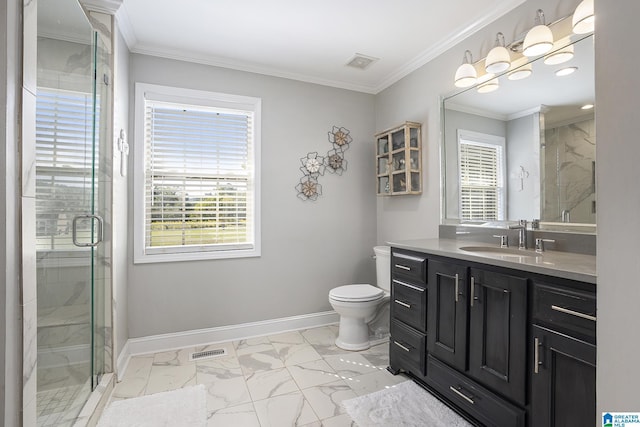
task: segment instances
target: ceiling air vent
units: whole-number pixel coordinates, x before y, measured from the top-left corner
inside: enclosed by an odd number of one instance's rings
[[[363,70],[367,68],[374,62],[378,60],[379,58],[372,57],[356,53],[349,61],[346,65],[355,68]]]
[[[216,349],[198,352],[194,352],[190,353],[189,357],[189,361],[202,360],[217,357],[228,355],[227,354],[226,348],[219,348],[221,349]]]

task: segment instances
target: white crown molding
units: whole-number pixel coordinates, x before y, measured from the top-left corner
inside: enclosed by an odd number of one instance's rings
[[[125,3],[119,9],[115,15],[116,26],[120,31],[123,37],[126,44],[130,51],[138,44],[138,40],[135,31],[131,22],[129,18],[129,14]]]
[[[509,118],[508,116],[503,114],[491,112],[480,108],[471,107],[466,105],[453,103],[454,102],[447,102],[446,109],[479,116],[503,121],[507,121]]]
[[[242,324],[195,330],[129,339],[123,347],[117,359],[117,375],[119,379],[123,377],[131,356],[153,353],[206,344],[233,341],[259,336],[270,335],[290,331],[312,328],[334,324],[339,321],[339,316],[334,310],[316,313]]]
[[[334,80],[325,79],[314,76],[299,74],[262,66],[250,64],[204,55],[193,55],[180,50],[162,49],[139,44],[130,49],[132,53],[148,55],[170,59],[207,65],[247,72],[300,81],[343,89],[372,94],[375,94],[375,88],[372,86]]]
[[[100,12],[113,15],[116,13],[123,3],[123,0],[80,0],[81,5],[88,10],[93,11]]]
[[[525,110],[513,113],[507,116],[507,120],[511,121],[512,120],[532,115],[533,114],[542,112],[543,113],[549,111],[549,107],[545,105],[540,105]]]
[[[442,42],[422,52],[403,66],[385,78],[375,87],[375,93],[378,93],[394,84],[412,72],[418,69],[472,35],[484,27],[498,18],[504,15],[527,0],[511,0],[500,2],[499,6],[493,9],[463,29],[454,32],[445,37]]]

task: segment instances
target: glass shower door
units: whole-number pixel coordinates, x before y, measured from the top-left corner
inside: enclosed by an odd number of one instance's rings
[[[37,412],[39,425],[72,426],[97,382],[97,374],[104,372],[104,347],[104,336],[98,337],[95,332],[104,322],[104,285],[108,278],[103,245],[104,225],[102,221],[107,183],[104,177],[106,169],[100,159],[101,102],[96,81],[96,35],[76,0],[47,0],[38,3],[38,63],[36,107],[36,227],[38,330]]]

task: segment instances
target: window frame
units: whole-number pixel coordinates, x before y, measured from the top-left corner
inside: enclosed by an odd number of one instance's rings
[[[457,151],[458,157],[457,161],[458,175],[458,185],[459,191],[458,202],[459,216],[461,221],[474,221],[474,218],[468,219],[463,218],[462,195],[461,168],[461,146],[463,143],[472,145],[490,147],[497,147],[498,153],[497,169],[498,173],[497,180],[499,184],[496,188],[498,200],[497,207],[497,218],[493,219],[484,219],[475,221],[504,221],[507,217],[506,171],[506,160],[507,156],[506,149],[506,142],[505,137],[466,130],[458,129],[457,134]]]
[[[134,120],[135,130],[134,157],[133,162],[134,194],[133,221],[134,251],[133,258],[134,264],[162,262],[170,262],[257,257],[261,256],[260,182],[261,136],[261,98],[174,87],[136,82],[135,87],[135,115]],[[253,192],[253,244],[246,248],[226,248],[222,246],[216,247],[212,245],[189,245],[190,251],[180,246],[171,247],[148,254],[146,245],[145,168],[145,101],[149,98],[158,101],[163,101],[201,107],[209,107],[249,111],[253,111],[253,139],[252,156],[253,172],[252,176]]]

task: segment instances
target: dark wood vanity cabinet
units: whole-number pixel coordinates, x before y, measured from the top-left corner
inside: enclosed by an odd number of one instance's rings
[[[595,423],[595,285],[461,260],[392,248],[391,266],[392,272],[390,367],[391,373],[406,372],[435,392],[446,402],[464,413],[481,425],[502,427],[515,426],[541,427],[578,425],[589,426]]]
[[[533,348],[531,376],[531,398],[530,425],[536,427],[557,427],[571,425],[587,426],[596,426],[596,345],[595,340],[596,306],[595,291],[588,289],[571,288],[540,282],[533,282],[533,319],[531,343]]]

